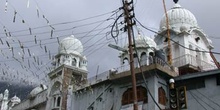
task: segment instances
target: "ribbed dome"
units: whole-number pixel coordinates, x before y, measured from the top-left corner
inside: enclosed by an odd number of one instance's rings
[[[156,44],[153,39],[152,39],[148,37],[143,37],[139,35],[138,36],[135,40],[136,46],[137,47],[142,47],[146,48],[150,47],[153,48],[151,47],[156,48]]]
[[[167,12],[168,16],[168,19],[170,28],[175,30],[179,31],[183,30],[180,28],[183,27],[187,29],[190,29],[192,27],[198,27],[197,21],[195,17],[189,10],[182,8],[179,4],[175,4],[173,8],[172,8]],[[160,31],[162,31],[166,30],[167,26],[166,28],[166,17],[164,14],[162,20],[161,18],[160,27]]]
[[[76,38],[75,39],[74,35],[70,35],[72,36],[65,38],[61,41],[58,49],[59,53],[70,54],[70,53],[79,55],[82,54],[83,50],[83,46],[81,42]]]

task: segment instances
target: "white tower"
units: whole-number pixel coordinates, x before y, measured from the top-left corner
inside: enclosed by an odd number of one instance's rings
[[[199,26],[198,27],[197,21],[195,17],[189,10],[182,8],[179,4],[175,4],[167,13],[168,14],[168,18],[170,30],[171,39],[172,55],[173,66],[178,67],[179,69],[180,74],[190,73],[202,70],[207,70],[216,68],[213,63],[213,61],[208,52],[209,52],[210,49],[213,49],[212,42]],[[161,20],[159,34],[155,36],[155,41],[160,49],[164,49],[166,54],[167,52],[167,40],[166,38],[167,34],[166,19],[165,14]],[[206,52],[201,52],[203,51],[208,51]]]
[[[76,38],[72,35],[69,37],[65,38],[61,41],[58,49],[58,53],[55,57],[55,59],[53,63],[52,63],[56,68],[48,74],[48,75],[50,79],[50,83],[48,87],[48,99],[46,108],[47,110],[51,109],[56,110],[67,110],[67,108],[71,108],[72,104],[71,106],[72,99],[67,97],[72,97],[70,93],[71,93],[85,83],[86,83],[87,73],[87,60],[85,56],[83,54],[83,46],[81,42]],[[72,88],[71,90],[69,89]]]
[[[4,92],[4,93],[1,106],[1,110],[7,110],[8,108],[8,104],[7,106],[9,99],[8,101],[9,93],[8,89],[7,88]]]
[[[152,61],[151,54],[153,54],[155,49],[156,49],[156,44],[153,39],[152,39],[148,37],[144,37],[139,34],[135,39],[135,45],[137,50],[137,54],[135,50],[133,51],[134,53],[133,52],[134,59],[134,63],[135,67],[139,67],[137,56],[138,56],[140,60],[141,66],[145,65],[149,65]],[[129,55],[128,51],[120,53],[121,64],[126,66],[127,64],[128,66],[128,63],[130,59],[129,60]],[[124,48],[125,50],[128,50],[128,43]]]
[[[55,57],[55,61],[53,63],[56,68],[64,64],[70,66],[71,66],[82,69],[83,70],[87,71],[87,60],[85,56],[83,56],[83,46],[81,42],[76,38],[72,35],[69,37],[67,37],[63,39],[60,43],[58,50],[58,54]]]

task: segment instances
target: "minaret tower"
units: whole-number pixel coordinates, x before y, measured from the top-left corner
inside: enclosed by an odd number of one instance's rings
[[[3,99],[2,100],[2,104],[0,109],[3,110],[7,110],[8,109],[8,105],[9,99],[8,101],[9,93],[8,89],[7,88],[4,92]]]
[[[198,71],[214,69],[216,67],[213,62],[213,61],[208,52],[212,49],[213,49],[212,43],[211,41],[201,28],[198,26],[196,18],[190,11],[182,7],[178,4],[178,0],[174,0],[175,3],[173,7],[168,11],[167,12],[169,24],[169,28],[171,41],[173,64],[172,66],[177,67],[179,68],[179,72],[180,74],[193,73]],[[168,30],[166,24],[166,19],[165,14],[161,19],[159,31],[154,40],[157,44],[159,48],[165,50],[166,55],[168,55],[168,49],[167,51],[168,46],[166,34],[167,30]]]
[[[51,109],[58,110],[67,110],[68,106],[68,104],[70,104],[72,99],[66,97],[72,97],[70,96],[72,92],[72,91],[78,87],[82,84],[86,83],[87,73],[87,60],[85,56],[83,54],[83,46],[81,42],[76,38],[72,35],[69,37],[67,37],[62,40],[61,41],[58,49],[58,53],[55,57],[54,62],[52,63],[55,67],[55,69],[51,72],[48,75],[50,79],[49,89],[48,96],[47,106],[46,108],[47,110]]]

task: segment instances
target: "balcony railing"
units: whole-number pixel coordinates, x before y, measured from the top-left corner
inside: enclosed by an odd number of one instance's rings
[[[107,71],[97,75],[90,78],[88,78],[88,81],[89,85],[92,85],[99,82],[104,81],[110,78],[110,74],[113,73],[117,74],[123,72],[128,71],[130,70],[130,66],[129,64],[125,64],[121,66],[116,68],[113,68]],[[149,57],[147,58],[146,59],[141,61],[141,66],[146,66],[148,65],[155,64],[155,63],[162,66],[162,67],[173,71],[169,65],[165,61],[161,59],[156,57],[152,58]],[[138,65],[136,65],[135,68],[139,68],[140,66]]]
[[[216,66],[215,65],[204,61],[196,57],[189,54],[185,54],[187,55],[184,55],[180,57],[173,59],[173,66],[178,67],[184,66],[189,64],[193,66],[197,67],[202,70],[209,70],[216,69]]]
[[[139,61],[141,62],[141,66],[145,66],[153,64],[157,64],[163,66],[163,68],[170,69],[171,71],[171,69],[167,62],[157,57],[153,57],[155,58],[151,57],[153,58],[149,57],[145,60]],[[116,67],[117,73],[119,73],[130,70],[130,66],[128,63],[127,65],[123,65],[117,68]],[[135,68],[139,68],[140,66],[139,65],[135,65]]]

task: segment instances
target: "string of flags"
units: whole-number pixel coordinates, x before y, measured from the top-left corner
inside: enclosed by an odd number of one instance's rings
[[[17,75],[23,76],[23,78],[21,82],[28,82],[24,79],[30,79],[35,78],[39,79],[46,74],[51,71],[50,62],[49,63],[46,61],[53,59],[52,47],[46,44],[47,42],[42,38],[46,36],[37,34],[37,29],[30,26],[29,27],[28,21],[21,16],[21,12],[13,7],[12,11],[10,7],[11,6],[10,1],[6,0],[5,3],[5,14],[12,15],[10,22],[12,21],[12,24],[15,24],[20,23],[21,25],[25,24],[28,26],[24,31],[18,32],[13,32],[8,29],[5,25],[2,25],[3,30],[2,28],[3,33],[1,37],[0,38],[0,55],[2,56],[0,59],[0,67],[4,69],[2,69],[2,74],[0,71],[0,78],[5,79],[13,77],[15,81],[19,76]],[[46,16],[42,12],[39,6],[36,4],[34,13],[36,13],[37,18],[42,19],[46,22],[48,30],[48,33],[44,34],[46,35],[48,39],[52,40],[53,39],[56,43],[60,44],[60,40],[58,36],[56,38],[55,36],[59,30],[55,30],[55,25],[51,25],[50,22]],[[34,5],[30,4],[30,0],[27,0],[27,8],[30,8],[29,9]],[[20,38],[15,34],[18,33],[25,34],[28,36],[22,36],[22,38]],[[19,65],[14,68],[10,65],[13,63],[16,65]],[[22,69],[20,71],[16,71],[16,70],[17,68]],[[31,42],[28,42],[27,39],[32,39]],[[28,78],[31,76],[35,76],[36,77]],[[40,50],[36,51],[36,48]],[[8,13],[13,12],[10,14]],[[75,26],[74,29],[76,28]],[[90,31],[89,34],[91,33]],[[29,44],[31,43],[32,45]]]

